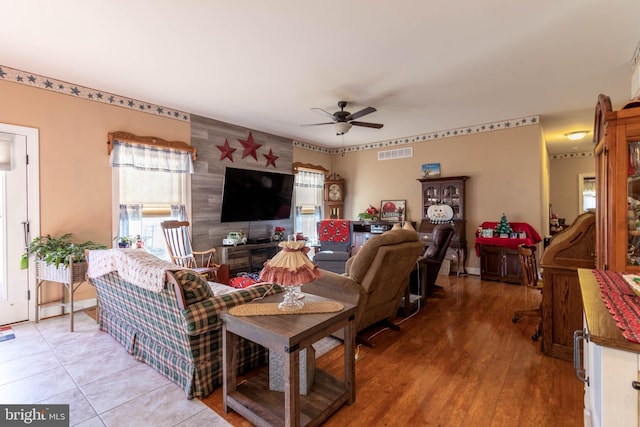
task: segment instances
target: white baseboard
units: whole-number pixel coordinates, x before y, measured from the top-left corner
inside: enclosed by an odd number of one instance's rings
[[[475,275],[480,276],[481,270],[480,272],[480,268],[476,267],[472,267],[472,268],[467,267],[466,270],[468,275]]]

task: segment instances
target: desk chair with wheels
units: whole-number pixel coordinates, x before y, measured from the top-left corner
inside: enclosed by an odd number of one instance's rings
[[[169,220],[161,222],[161,227],[163,231],[170,256],[171,262],[179,266],[191,269],[201,274],[208,280],[213,280],[218,281],[217,274],[220,265],[215,263],[213,257],[217,249],[213,248],[203,252],[193,251],[191,241],[191,237],[189,231],[190,222],[186,221]]]
[[[526,245],[522,244],[518,246],[518,252],[522,268],[523,285],[533,289],[542,291],[543,286],[543,282],[539,277],[535,253],[536,249],[535,245]],[[516,323],[520,317],[527,316],[541,317],[535,332],[531,337],[536,342],[542,334],[542,307],[541,302],[537,307],[524,309],[516,310],[512,319],[512,323]]]

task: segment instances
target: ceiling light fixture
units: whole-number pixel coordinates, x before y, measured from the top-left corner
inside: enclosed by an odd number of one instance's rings
[[[568,139],[573,141],[582,139],[583,138],[590,132],[582,129],[581,131],[577,131],[564,134]]]
[[[335,126],[336,135],[343,135],[347,133],[351,128],[353,126],[348,122],[336,122],[334,128]]]

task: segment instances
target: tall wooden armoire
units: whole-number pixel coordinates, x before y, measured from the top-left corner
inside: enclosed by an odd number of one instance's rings
[[[577,269],[582,268],[594,269],[595,265],[595,250],[596,244],[595,213],[587,212],[578,216],[571,225],[554,236],[545,250],[540,261],[540,265],[543,269],[542,328],[542,352],[547,355],[568,360],[573,360],[573,331],[582,329],[582,299]]]

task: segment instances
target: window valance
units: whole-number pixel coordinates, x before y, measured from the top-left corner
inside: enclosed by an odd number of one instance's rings
[[[328,178],[329,174],[329,170],[321,166],[305,163],[298,162],[294,162],[292,165],[293,169],[293,173],[296,174],[300,171],[306,169],[310,170],[314,170],[318,172],[323,174],[325,179]]]
[[[186,143],[178,141],[168,141],[155,137],[143,137],[120,131],[108,133],[108,152],[111,156],[110,161],[111,167],[131,167],[139,170],[173,172],[178,173],[193,173],[193,162],[196,158],[196,149]]]

